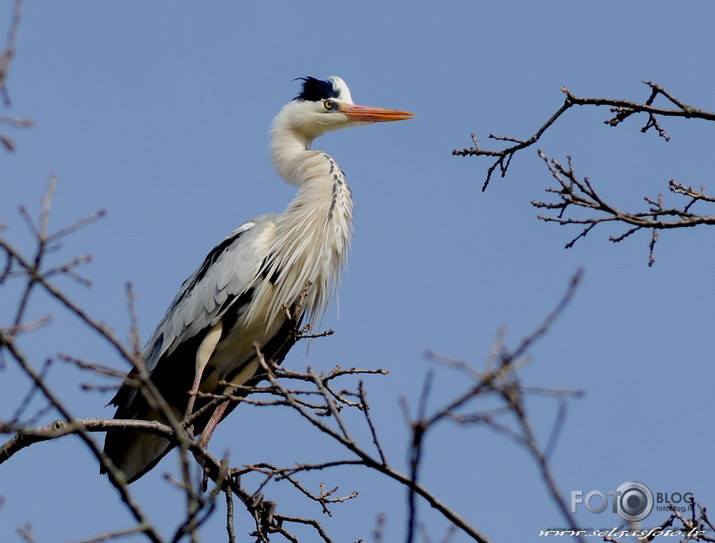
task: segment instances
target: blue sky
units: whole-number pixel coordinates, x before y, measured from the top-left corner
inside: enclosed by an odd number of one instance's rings
[[[639,480],[659,492],[691,491],[704,505],[715,505],[715,484],[709,454],[715,444],[711,421],[713,269],[712,236],[706,228],[661,233],[654,268],[647,267],[649,237],[643,232],[615,245],[607,240],[621,229],[600,227],[570,250],[562,248],[578,231],[539,222],[529,201],[542,198],[550,176],[532,148],[515,157],[507,179],[495,178],[486,193],[480,191],[489,161],[451,156],[451,149],[469,146],[474,131],[485,145],[489,133],[526,138],[562,104],[561,85],[580,95],[647,99],[642,79],[660,83],[686,102],[713,111],[713,4],[701,2],[538,2],[444,2],[409,5],[368,0],[359,4],[279,2],[88,2],[26,3],[8,85],[13,107],[2,114],[33,118],[37,127],[22,131],[2,127],[19,149],[2,158],[0,217],[10,239],[29,250],[28,235],[16,209],[23,203],[35,214],[49,174],[59,177],[52,222],[59,227],[104,208],[108,216],[65,241],[57,261],[90,252],[94,260],[83,271],[94,283],[89,290],[69,282],[60,285],[90,312],[126,337],[129,321],[123,285],[133,282],[142,337],[147,339],[184,278],[194,270],[208,250],[244,220],[262,213],[283,211],[295,192],[273,173],[267,154],[267,128],[278,109],[298,93],[295,77],[341,75],[357,103],[415,111],[415,120],[330,133],[314,143],[341,163],[356,203],[355,235],[339,298],[322,323],[337,334],[293,351],[286,362],[291,368],[378,367],[391,371],[388,377],[366,380],[375,416],[393,464],[406,466],[407,437],[398,398],[416,398],[426,372],[436,367],[423,356],[426,349],[482,366],[499,326],[505,325],[510,346],[532,331],[558,300],[575,270],[585,269],[583,283],[565,314],[532,352],[534,362],[522,372],[525,384],[585,391],[584,398],[572,401],[554,457],[555,474],[563,491],[613,490],[625,481]],[[672,141],[638,131],[645,120],[632,118],[616,129],[604,125],[608,110],[571,110],[538,145],[563,162],[571,154],[578,174],[588,176],[604,197],[625,208],[644,208],[642,197],[664,192],[670,178],[698,187],[712,182],[712,125],[675,119],[662,122]],[[542,529],[564,525],[523,449],[485,429],[461,429],[446,425],[428,437],[423,482],[494,541],[531,540]],[[31,522],[38,541],[68,541],[127,526],[130,522],[78,439],[33,447],[0,467],[0,532],[4,541],[19,540],[15,526]],[[211,448],[218,454],[230,449],[234,465],[267,460],[289,464],[336,452],[286,412],[241,407],[216,431]],[[361,496],[322,519],[337,541],[369,540],[377,513],[387,514],[386,541],[402,538],[405,492],[381,477],[346,471],[316,478]],[[37,359],[63,352],[121,367],[113,352],[52,304],[37,298],[32,314],[54,313],[54,323],[23,345]],[[168,531],[183,504],[161,475],[177,468],[174,456],[131,488],[159,526]],[[112,416],[107,396],[79,391],[83,376],[58,366],[49,377],[78,416]],[[0,417],[5,417],[27,386],[9,364],[1,374]],[[463,378],[437,368],[433,408],[462,391]],[[547,438],[557,404],[535,397],[528,405],[542,440]],[[619,524],[617,515],[579,510],[577,517],[585,527],[610,528]],[[275,498],[297,514],[318,516],[285,488]],[[421,504],[431,537],[438,541],[446,527]],[[202,533],[207,542],[225,537],[220,514]],[[0,1],[0,27],[6,29],[12,2]],[[3,316],[13,299],[6,289],[0,301]],[[658,525],[667,515],[654,513],[643,524]]]

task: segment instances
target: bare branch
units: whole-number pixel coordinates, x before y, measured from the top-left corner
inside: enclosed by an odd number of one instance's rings
[[[0,95],[6,107],[10,107],[9,93],[7,89],[7,81],[10,64],[15,54],[15,46],[21,18],[22,4],[22,0],[15,0],[13,7],[13,11],[5,46],[0,56]],[[24,119],[4,117],[0,117],[0,123],[15,127],[22,128],[31,127],[34,123],[28,119]],[[0,133],[0,143],[7,151],[11,152],[15,150],[14,142],[6,135]]]
[[[564,406],[560,409],[545,448],[541,447],[528,417],[524,401],[527,394],[532,390],[543,391],[522,386],[516,371],[528,361],[527,354],[530,348],[547,333],[572,300],[583,274],[580,269],[573,275],[565,292],[561,299],[536,330],[526,337],[512,350],[507,349],[503,342],[503,331],[499,332],[490,358],[481,372],[464,363],[431,354],[432,359],[460,371],[473,381],[471,385],[462,393],[429,416],[425,414],[410,424],[413,434],[412,447],[423,448],[426,433],[445,419],[458,423],[481,424],[513,441],[525,449],[536,462],[543,482],[564,519],[572,530],[578,531],[577,523],[557,485],[548,461],[565,418]],[[499,407],[463,415],[463,411],[479,400],[487,397],[502,400]],[[411,455],[413,465],[418,457],[413,449]],[[423,390],[423,399],[429,389],[427,384]]]
[[[412,481],[410,477],[401,473],[382,461],[382,458],[375,458],[357,443],[351,439],[350,435],[343,423],[338,423],[338,430],[326,423],[324,418],[310,411],[295,401],[292,394],[278,381],[272,368],[259,351],[258,358],[271,384],[286,399],[286,404],[295,410],[312,425],[324,434],[329,436],[359,458],[363,465],[370,469],[376,470],[408,488],[414,487],[415,492],[460,529],[476,541],[481,542],[486,542],[487,538],[454,511],[421,485]],[[317,374],[311,373],[315,376],[313,381],[320,389],[324,390],[331,414],[339,414],[330,394],[325,388]]]
[[[671,180],[668,186],[671,193],[690,199],[683,207],[666,207],[660,194],[657,198],[643,197],[649,205],[648,210],[633,213],[620,210],[608,203],[596,192],[588,178],[579,178],[575,173],[572,160],[569,156],[567,165],[561,164],[558,160],[548,157],[540,150],[539,154],[558,186],[548,187],[545,192],[556,196],[557,202],[531,201],[534,207],[556,212],[556,216],[538,215],[539,220],[565,225],[579,225],[583,227],[580,233],[567,244],[565,248],[570,248],[580,239],[584,237],[600,224],[607,223],[621,223],[631,226],[623,234],[609,237],[610,241],[617,243],[641,230],[651,230],[651,238],[649,249],[649,267],[654,263],[654,250],[658,237],[658,231],[677,228],[685,228],[703,225],[715,225],[715,215],[697,215],[690,210],[695,203],[700,202],[711,204],[715,202],[713,198],[707,195],[704,188],[699,191]],[[568,213],[578,209],[586,209],[590,216],[578,217]]]
[[[497,158],[488,169],[482,190],[486,190],[495,170],[499,168],[501,177],[505,177],[512,159],[516,153],[535,144],[552,125],[567,111],[575,106],[583,106],[608,107],[615,116],[603,122],[611,126],[617,126],[632,115],[640,113],[647,114],[647,121],[640,131],[645,132],[652,128],[667,141],[668,137],[658,121],[658,117],[678,117],[715,121],[715,113],[688,106],[662,87],[652,82],[643,81],[651,90],[650,96],[644,104],[628,100],[577,96],[565,87],[561,87],[561,91],[566,95],[565,101],[547,121],[528,139],[489,135],[491,139],[515,144],[500,150],[492,150],[481,148],[474,133],[471,136],[474,146],[460,150],[454,149],[451,154],[458,156],[484,156]],[[675,107],[667,108],[652,106],[653,102],[658,95],[662,95]]]

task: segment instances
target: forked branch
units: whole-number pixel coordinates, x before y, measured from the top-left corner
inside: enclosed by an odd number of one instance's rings
[[[486,190],[494,172],[498,170],[501,177],[505,177],[514,155],[518,152],[535,144],[542,136],[562,115],[575,106],[583,106],[608,107],[613,116],[603,122],[611,126],[617,126],[634,114],[646,114],[646,122],[641,128],[641,132],[646,132],[653,128],[666,142],[669,138],[666,132],[659,123],[659,117],[677,117],[715,121],[715,113],[687,105],[663,87],[652,82],[644,81],[651,91],[649,97],[644,103],[621,99],[579,97],[566,88],[561,86],[561,90],[565,95],[565,101],[548,120],[529,138],[523,139],[490,134],[489,138],[496,141],[513,143],[502,149],[495,150],[482,148],[475,134],[471,135],[474,146],[462,149],[453,149],[452,154],[458,156],[485,156],[495,158],[488,170],[482,190]],[[662,96],[670,106],[658,107],[653,104],[658,96]]]
[[[668,189],[672,194],[687,199],[681,206],[665,206],[663,194],[658,194],[655,198],[643,197],[648,206],[646,210],[635,212],[622,211],[606,201],[598,194],[588,177],[579,178],[575,173],[572,159],[569,156],[566,166],[554,158],[550,159],[540,150],[539,155],[547,166],[556,185],[545,188],[546,192],[554,196],[556,200],[549,202],[536,200],[531,202],[534,207],[552,212],[554,215],[538,215],[539,220],[565,225],[576,225],[582,227],[580,233],[565,245],[566,249],[572,247],[575,242],[589,234],[597,225],[608,223],[627,224],[626,231],[609,237],[610,241],[617,243],[637,232],[643,230],[650,231],[651,239],[649,246],[649,267],[655,262],[654,251],[660,230],[692,227],[702,225],[715,225],[715,216],[696,214],[691,210],[695,203],[714,204],[715,199],[706,193],[705,186],[698,189],[681,184],[673,180],[668,181]],[[587,210],[584,217],[577,212]]]

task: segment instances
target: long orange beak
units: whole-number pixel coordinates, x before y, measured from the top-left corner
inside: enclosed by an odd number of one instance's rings
[[[339,112],[347,116],[348,120],[363,122],[384,122],[406,120],[413,118],[414,114],[409,112],[398,110],[348,104],[342,103]]]

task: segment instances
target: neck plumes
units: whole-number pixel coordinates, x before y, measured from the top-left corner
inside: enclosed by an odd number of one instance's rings
[[[265,288],[272,288],[271,305],[266,314],[270,321],[282,313],[281,305],[292,308],[300,304],[312,319],[319,319],[336,289],[346,257],[352,232],[353,201],[345,177],[337,163],[324,152],[310,149],[311,140],[304,135],[279,124],[278,118],[271,134],[272,160],[278,172],[286,181],[299,187],[298,194],[285,211],[275,219],[275,235],[271,253],[264,266]],[[305,297],[301,305],[300,298],[305,292]]]

